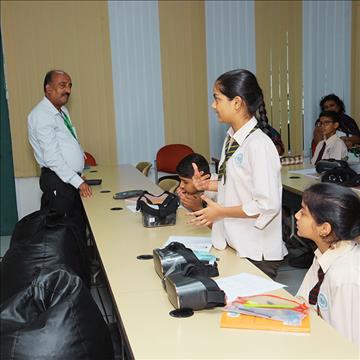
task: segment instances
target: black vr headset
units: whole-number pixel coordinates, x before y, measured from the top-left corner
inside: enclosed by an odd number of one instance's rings
[[[171,225],[175,225],[176,221],[176,215],[177,209],[180,204],[178,196],[172,193],[166,191],[159,195],[153,195],[145,191],[140,196],[137,201],[136,210],[140,210],[142,214],[142,218],[144,227],[154,227]]]
[[[321,160],[317,163],[315,168],[316,168],[317,173],[321,174],[329,170],[332,170],[336,168],[341,168],[345,169],[349,168],[349,166],[347,162],[343,160],[328,159],[324,159],[322,160]]]
[[[328,160],[320,160],[316,166],[316,171],[321,174],[321,182],[333,183],[344,186],[351,187],[355,187],[360,186],[360,175],[350,168],[347,162],[342,160],[328,159]]]
[[[333,183],[344,186],[351,187],[356,187],[360,186],[360,174],[358,174],[353,170],[350,168],[336,168],[327,171],[322,175],[321,180],[322,182]]]
[[[159,277],[163,280],[166,275],[175,272],[180,272],[189,264],[195,264],[199,273],[204,276],[211,277],[215,277],[219,275],[218,268],[216,261],[213,264],[206,260],[199,260],[192,250],[188,248],[183,244],[178,242],[172,242],[164,248],[158,248],[153,250],[154,267]],[[165,289],[165,281],[162,282]]]
[[[183,270],[179,272],[175,272],[170,274],[165,277],[166,288],[169,300],[176,309],[185,309],[189,308],[193,310],[198,310],[216,307],[221,306],[219,307],[225,306],[226,303],[224,291],[220,289],[215,281],[203,275],[197,266],[193,264],[187,264]]]

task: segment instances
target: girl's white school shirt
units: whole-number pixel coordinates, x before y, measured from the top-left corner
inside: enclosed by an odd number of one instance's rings
[[[297,294],[308,302],[309,294],[311,290],[318,282],[318,270],[320,265],[325,274],[324,279],[320,287],[317,304],[318,304],[321,317],[349,339],[360,346],[360,245],[354,241],[348,241],[344,240],[336,243],[333,248],[329,249],[322,254],[318,248],[315,252],[313,263],[306,274]],[[317,306],[309,305],[317,311]]]
[[[218,185],[218,204],[228,207],[235,206],[241,206],[246,214],[250,216],[258,215],[258,218],[225,218],[215,222],[212,228],[212,245],[218,249],[223,249],[228,245],[237,250],[237,255],[257,261],[266,260],[281,260],[288,253],[282,239],[281,206],[282,197],[281,166],[278,153],[271,139],[258,128],[247,137],[248,133],[257,125],[257,121],[254,117],[235,133],[231,127],[227,133],[238,142],[239,147],[227,162],[226,169],[226,184],[221,180]],[[225,157],[225,140],[222,151],[220,165]]]

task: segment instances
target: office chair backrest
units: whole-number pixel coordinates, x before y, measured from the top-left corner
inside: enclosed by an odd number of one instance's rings
[[[180,185],[179,181],[175,180],[177,179],[166,178],[161,180],[159,180],[158,185],[162,190],[167,191],[173,193],[175,193],[176,188]]]
[[[90,153],[86,152],[84,152],[85,156],[85,164],[89,166],[96,166],[97,164],[97,163],[94,157]]]
[[[189,146],[182,144],[171,144],[163,146],[157,153],[156,158],[156,167],[157,171],[160,171],[174,174],[176,172],[176,168],[179,162],[186,156],[195,152]]]
[[[152,166],[153,165],[149,162],[139,162],[136,166],[136,168],[146,176],[148,176],[149,171]]]

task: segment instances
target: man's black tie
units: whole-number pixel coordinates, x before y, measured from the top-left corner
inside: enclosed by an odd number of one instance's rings
[[[313,305],[317,304],[318,295],[319,293],[320,287],[324,279],[324,273],[321,267],[319,267],[318,274],[318,281],[317,283],[312,289],[309,293],[309,302],[312,306]]]
[[[325,150],[326,144],[326,142],[324,142],[322,147],[315,162],[315,165],[321,160]]]

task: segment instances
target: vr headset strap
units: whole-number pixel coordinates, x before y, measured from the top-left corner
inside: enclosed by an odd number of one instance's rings
[[[225,293],[220,289],[215,281],[209,278],[208,278],[201,276],[194,277],[198,280],[206,287],[207,291],[207,305],[210,307],[225,306]]]
[[[161,197],[162,195],[167,194],[167,198],[164,200],[163,204],[158,204],[159,209],[155,209],[151,208],[148,204],[153,204],[151,200],[146,197],[146,194],[153,196],[145,190],[142,195],[137,200],[136,210],[140,210],[142,211],[146,210],[146,214],[147,213],[154,216],[159,216],[160,218],[164,218],[170,214],[176,212],[177,209],[180,203],[178,198],[176,195],[166,191],[158,196],[156,197]]]
[[[183,271],[183,275],[197,280],[203,284],[207,290],[207,307],[216,307],[221,306],[219,307],[225,306],[225,295],[224,291],[220,289],[215,281],[207,277],[203,276],[199,274],[200,270],[194,264],[188,264]]]
[[[217,307],[217,306],[221,307],[226,305],[225,302],[225,295],[223,291],[219,289],[220,290],[214,291],[208,291],[207,295],[207,299],[208,303],[211,307]]]
[[[200,275],[212,277],[218,276],[219,274],[216,261],[214,265],[206,264],[198,259],[191,249],[186,248],[184,244],[176,242],[172,242],[162,250],[168,250],[173,251],[177,253],[183,257],[186,261],[186,262],[190,264],[194,264],[198,269],[198,274]]]

